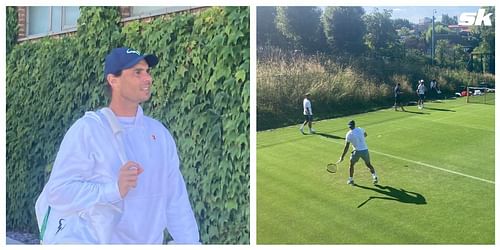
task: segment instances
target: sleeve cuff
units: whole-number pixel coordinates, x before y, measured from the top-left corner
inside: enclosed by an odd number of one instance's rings
[[[102,200],[106,202],[113,203],[121,201],[122,199],[119,191],[118,184],[117,182],[112,182],[104,184],[104,187]]]

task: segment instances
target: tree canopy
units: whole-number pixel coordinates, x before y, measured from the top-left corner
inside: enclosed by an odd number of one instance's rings
[[[257,7],[257,45],[261,48],[267,46],[282,48],[286,51],[299,51],[309,54],[321,53],[347,59],[355,57],[371,57],[398,58],[402,60],[408,53],[421,57],[421,60],[429,60],[431,56],[432,44],[432,31],[434,35],[434,45],[438,45],[440,60],[444,65],[459,65],[456,60],[464,60],[462,55],[458,53],[459,48],[466,49],[471,53],[494,55],[495,51],[495,23],[494,16],[491,16],[492,26],[485,26],[457,27],[457,17],[443,14],[440,22],[434,22],[434,32],[431,23],[423,23],[415,24],[406,19],[393,19],[391,10],[385,10],[366,13],[363,7],[357,6],[330,6],[322,8],[313,6],[305,6],[289,7],[282,6],[278,7]],[[483,7],[487,13],[495,13],[495,8],[494,7]],[[491,64],[488,68],[494,69],[494,59]]]
[[[366,31],[366,26],[362,19],[365,10],[361,7],[344,7],[336,6],[334,7],[326,7],[322,19],[322,24],[326,38],[331,50],[337,53],[343,53],[355,55],[363,54],[365,47],[363,41],[363,37]]]
[[[321,10],[317,7],[299,6],[301,7],[276,7],[276,16],[275,20],[277,29],[287,38],[292,42],[294,49],[303,50],[307,52],[310,52],[322,50],[322,45],[324,38],[320,24]]]

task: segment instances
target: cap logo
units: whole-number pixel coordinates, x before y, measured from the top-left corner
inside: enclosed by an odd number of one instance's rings
[[[140,55],[140,53],[138,51],[134,50],[127,49],[126,53],[129,54],[133,53],[138,55],[139,57]]]

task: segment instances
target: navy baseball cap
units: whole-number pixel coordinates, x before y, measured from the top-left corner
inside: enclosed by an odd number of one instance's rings
[[[157,56],[151,54],[147,55],[141,55],[139,51],[124,47],[119,48],[115,48],[106,56],[105,60],[104,73],[106,78],[108,74],[116,74],[125,69],[131,68],[133,66],[137,64],[140,60],[144,59],[147,63],[150,68],[155,66],[158,62]]]
[[[355,126],[355,121],[354,120],[350,120],[348,123],[349,128],[354,128]]]

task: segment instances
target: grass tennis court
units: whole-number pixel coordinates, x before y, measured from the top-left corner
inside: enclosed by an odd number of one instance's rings
[[[495,103],[495,93],[485,93],[487,94],[479,95],[473,95],[469,96],[469,103],[478,103],[494,105]]]
[[[495,156],[494,105],[468,104],[462,99],[428,103],[422,111],[415,106],[405,108],[410,112],[395,112],[392,108],[353,116],[315,122],[313,126],[317,133],[313,135],[301,135],[298,125],[257,133],[257,244],[495,244],[495,184],[494,164]],[[356,164],[354,178],[357,186],[346,185],[348,174],[348,154],[334,175],[325,170],[327,163],[336,161],[342,152],[349,119],[354,119],[357,126],[365,129],[368,135],[367,140],[371,159],[379,177],[379,185],[372,185],[370,173],[361,160]]]

